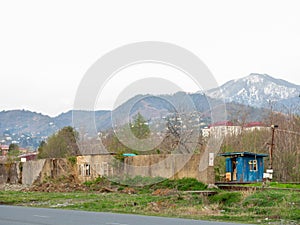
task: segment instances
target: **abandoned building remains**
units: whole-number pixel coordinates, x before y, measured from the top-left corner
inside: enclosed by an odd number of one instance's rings
[[[66,176],[73,175],[77,181],[81,182],[90,181],[100,177],[119,177],[119,178],[140,176],[145,177],[157,177],[174,179],[178,179],[187,177],[192,178],[196,178],[197,180],[206,184],[215,184],[214,161],[214,153],[209,154],[167,154],[145,155],[140,155],[125,157],[121,160],[112,155],[84,155],[76,157],[76,162],[70,162],[70,160],[62,158],[58,159],[42,159],[23,162],[4,163],[0,164],[0,184],[9,183],[15,184],[20,183],[27,185],[31,185],[37,182],[41,182],[47,178],[58,178],[62,176]],[[228,182],[255,182],[262,181],[264,173],[264,163],[263,158],[269,156],[265,154],[258,154],[247,152],[237,152],[233,153],[224,153],[219,155],[228,157],[226,161],[226,177]]]
[[[112,177],[117,176],[127,176],[131,177],[140,176],[151,177],[174,178],[174,179],[188,177],[195,178],[200,181],[207,184],[212,184],[215,182],[214,173],[214,167],[208,165],[203,169],[199,169],[199,163],[201,160],[202,155],[198,154],[187,155],[177,154],[159,154],[155,155],[140,155],[129,157],[125,157],[122,162],[111,155],[91,155],[77,156],[76,164],[72,165],[72,170],[70,170],[70,162],[66,159],[42,159],[24,162],[19,162],[0,164],[0,183],[20,183],[28,185],[31,185],[36,182],[41,182],[47,178],[57,178],[71,173],[81,182],[92,180],[100,176]],[[204,161],[208,163],[208,159]]]

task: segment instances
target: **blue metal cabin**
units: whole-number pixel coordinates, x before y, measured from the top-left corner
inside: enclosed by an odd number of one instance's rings
[[[248,152],[230,152],[226,153],[223,153],[219,155],[226,157],[226,179],[227,181],[236,182],[258,182],[263,180],[264,167],[264,163],[263,158],[268,156],[268,154],[259,154]]]

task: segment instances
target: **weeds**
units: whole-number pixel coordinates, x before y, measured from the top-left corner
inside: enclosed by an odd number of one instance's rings
[[[242,194],[239,192],[221,192],[216,195],[210,197],[210,201],[211,203],[215,203],[227,206],[232,206],[232,205],[240,202],[241,200]]]
[[[175,189],[179,191],[190,191],[201,190],[205,190],[207,187],[208,186],[200,182],[194,178],[183,178],[181,179],[171,180],[169,179],[165,180],[160,183],[153,185],[153,187],[157,189],[160,188],[164,188]]]
[[[299,192],[287,190],[267,190],[234,192],[230,191],[219,191],[213,196],[205,196],[193,193],[184,193],[180,191],[189,190],[203,190],[207,186],[193,179],[166,180],[147,186],[135,186],[133,191],[127,192],[134,187],[111,182],[105,178],[99,178],[93,181],[85,182],[83,186],[88,187],[87,191],[67,192],[69,193],[14,191],[0,191],[0,203],[4,204],[71,209],[93,211],[125,213],[174,217],[228,221],[234,222],[258,224],[300,224],[300,197]],[[149,178],[138,177],[134,178],[127,178],[129,184],[138,184],[156,181],[160,181],[160,178]],[[106,193],[99,193],[97,189],[107,185],[117,191]],[[164,190],[169,194],[163,195],[164,194],[156,195],[155,193]]]
[[[270,182],[266,183],[268,184],[258,183],[246,184],[245,186],[262,187],[279,188],[285,188],[296,189],[300,189],[300,184],[294,183],[286,183]]]
[[[244,200],[243,205],[246,206],[251,206],[266,207],[270,207],[275,206],[281,203],[284,199],[286,195],[283,193],[276,191],[270,191],[266,192],[262,191],[263,192],[257,192],[252,195],[249,196]]]

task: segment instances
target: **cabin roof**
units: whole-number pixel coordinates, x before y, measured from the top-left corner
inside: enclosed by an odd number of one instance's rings
[[[246,156],[259,157],[266,157],[269,155],[267,154],[261,154],[249,152],[228,152],[219,154],[220,156],[229,157],[242,157]]]

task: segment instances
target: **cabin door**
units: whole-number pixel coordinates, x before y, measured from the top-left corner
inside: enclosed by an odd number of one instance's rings
[[[236,158],[233,158],[232,161],[232,181],[237,181],[237,165]]]

